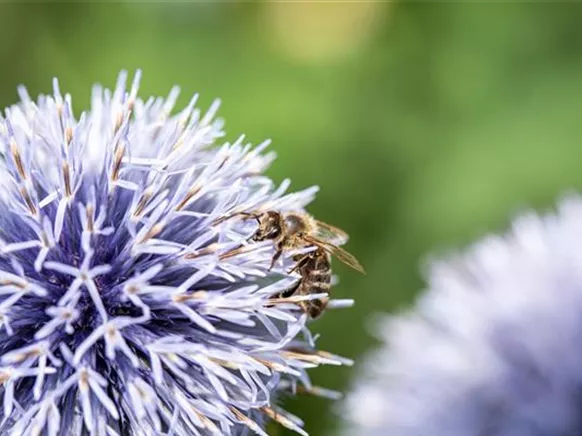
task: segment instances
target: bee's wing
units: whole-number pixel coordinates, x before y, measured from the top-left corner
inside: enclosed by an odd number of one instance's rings
[[[340,261],[361,273],[365,274],[364,268],[354,256],[342,248],[325,241],[319,239],[308,235],[304,236],[304,240],[309,243],[322,248],[329,253],[337,257]]]
[[[347,242],[349,238],[347,233],[341,229],[321,221],[315,219],[317,237],[325,241],[329,241],[335,244],[339,245],[343,244]]]

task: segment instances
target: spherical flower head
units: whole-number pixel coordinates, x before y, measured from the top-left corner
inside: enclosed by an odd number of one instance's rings
[[[414,309],[407,313],[381,319],[376,332],[384,345],[368,357],[354,390],[342,407],[349,418],[345,435],[451,436],[565,436],[582,434],[582,256],[578,241],[582,239],[582,198],[571,197],[561,202],[557,214],[541,217],[530,214],[516,220],[510,233],[502,237],[489,237],[474,245],[465,255],[431,263],[428,274],[428,290],[421,296]]]
[[[196,97],[180,112],[171,114],[179,91],[173,88],[168,97],[142,100],[137,96],[140,72],[126,91],[126,73],[122,73],[113,92],[96,86],[93,90],[90,110],[75,118],[70,95],[62,96],[55,79],[54,94],[32,101],[24,88],[20,88],[21,102],[0,115],[0,389],[0,433],[4,435],[236,435],[251,432],[264,435],[264,423],[270,418],[304,435],[301,420],[277,408],[276,400],[286,392],[315,392],[305,370],[323,363],[342,364],[342,359],[316,350],[299,303],[312,296],[280,297],[299,277],[288,270],[293,256],[288,253],[270,269],[274,249],[272,241],[253,241],[257,222],[236,217],[240,211],[300,210],[313,199],[316,188],[285,195],[289,181],[277,188],[262,173],[273,159],[273,153],[263,154],[267,141],[253,149],[242,137],[231,144],[216,145],[224,135],[222,121],[215,119],[218,101],[204,114],[195,108]]]

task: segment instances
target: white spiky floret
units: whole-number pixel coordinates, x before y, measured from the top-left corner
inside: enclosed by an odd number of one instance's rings
[[[56,79],[53,94],[33,101],[23,87],[19,88],[21,102],[0,114],[0,368],[0,433],[13,436],[86,434],[97,435],[237,435],[252,431],[265,435],[264,424],[270,418],[304,435],[301,421],[276,407],[275,401],[281,392],[294,393],[299,385],[314,393],[326,391],[312,387],[305,370],[321,364],[350,364],[347,360],[317,350],[298,302],[325,295],[281,297],[281,293],[297,282],[297,276],[288,273],[292,252],[269,270],[274,248],[271,241],[251,242],[257,223],[241,219],[219,220],[242,211],[301,210],[315,197],[316,187],[286,195],[290,183],[287,179],[277,188],[263,173],[275,156],[264,152],[268,141],[253,148],[242,136],[232,143],[222,143],[223,121],[215,118],[220,103],[216,100],[204,114],[195,107],[197,96],[193,97],[185,109],[173,114],[179,88],[173,88],[167,98],[139,99],[139,71],[128,90],[125,86],[127,75],[123,71],[113,92],[95,85],[89,110],[75,118],[70,94],[62,95]],[[341,300],[335,306],[350,305]]]
[[[531,212],[515,220],[511,232],[503,236],[490,236],[477,243],[464,254],[433,262],[428,271],[428,287],[413,309],[403,314],[380,318],[375,330],[383,345],[366,359],[352,393],[341,408],[349,418],[342,435],[448,436],[453,435],[478,436],[563,436],[581,434],[582,353],[579,345],[582,334],[582,253],[577,242],[582,236],[582,198],[573,195],[560,202],[557,213],[541,217]]]

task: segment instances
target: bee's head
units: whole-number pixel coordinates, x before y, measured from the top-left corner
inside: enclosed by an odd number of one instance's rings
[[[278,212],[274,211],[268,211],[261,215],[259,227],[254,237],[254,240],[261,241],[269,239],[274,239],[278,238],[281,234],[281,216]]]

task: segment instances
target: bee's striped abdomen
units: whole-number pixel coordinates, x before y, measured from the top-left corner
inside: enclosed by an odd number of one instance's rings
[[[310,256],[300,268],[301,278],[300,283],[295,293],[301,295],[306,295],[324,293],[329,293],[331,286],[331,270],[330,257],[323,249],[319,249],[306,255]],[[319,317],[327,305],[328,298],[323,299],[316,299],[303,302],[302,306],[312,319]]]

